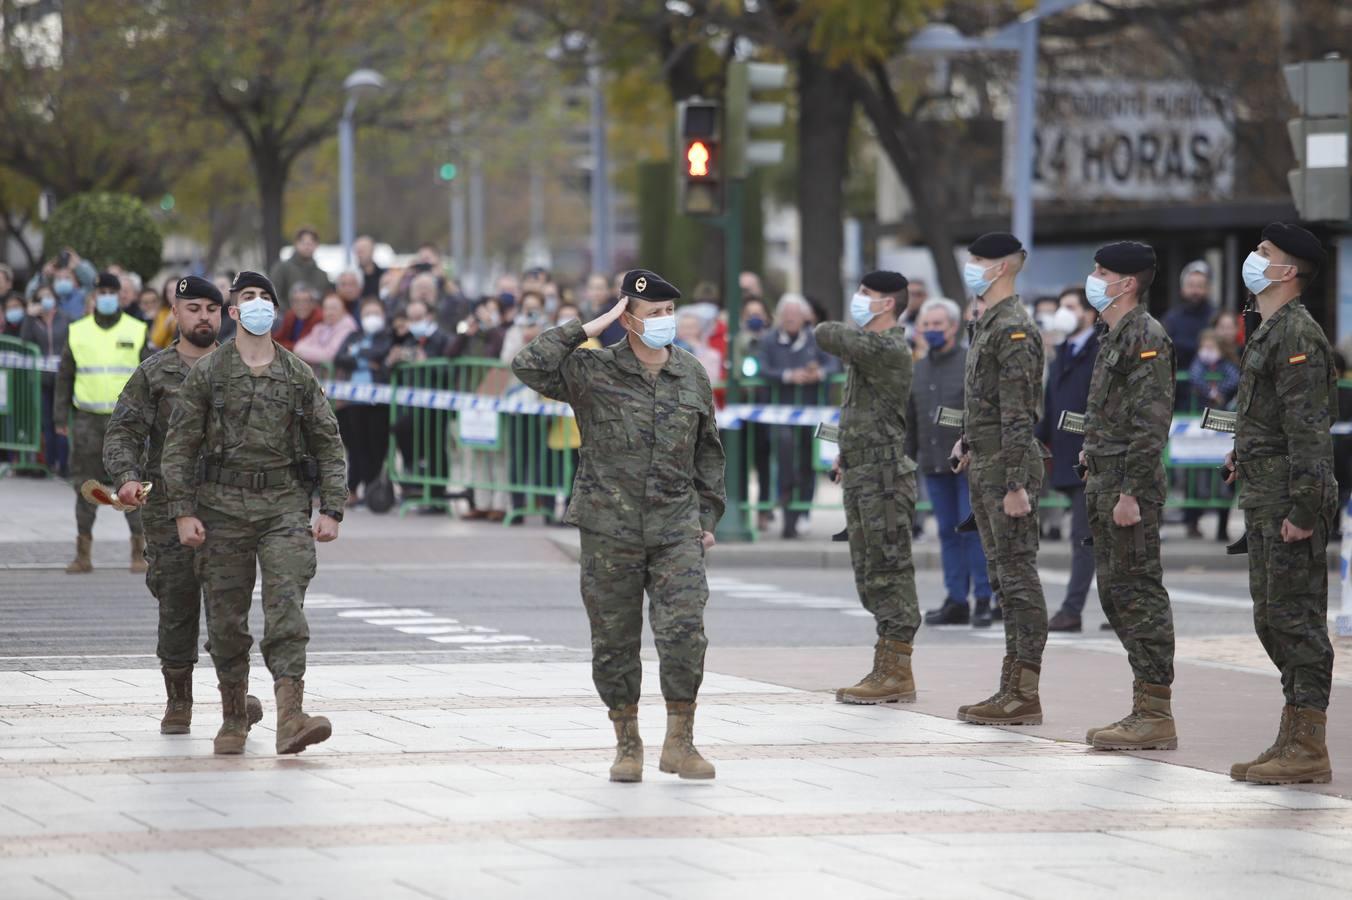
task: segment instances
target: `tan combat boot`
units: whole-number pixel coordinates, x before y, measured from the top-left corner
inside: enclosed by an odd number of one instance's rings
[[[68,564],[65,570],[67,574],[76,574],[93,572],[91,556],[92,536],[80,534],[77,538],[77,550],[75,558]]]
[[[838,690],[836,696],[837,702],[866,705],[901,702],[913,702],[916,698],[916,689],[911,669],[912,645],[901,641],[881,638],[875,646],[874,669],[856,685]]]
[[[190,732],[193,699],[192,692],[192,679],[193,667],[170,667],[166,666],[162,669],[166,690],[167,702],[160,728],[161,734],[186,734]]]
[[[1137,681],[1134,693],[1132,712],[1118,723],[1096,731],[1091,738],[1092,747],[1101,750],[1174,750],[1178,745],[1175,724],[1171,714],[1171,688],[1166,685],[1149,684]]]
[[[643,746],[637,723],[637,705],[633,704],[619,709],[609,710],[609,717],[614,726],[617,743],[616,758],[610,769],[609,776],[611,781],[628,783],[641,781],[643,765]]]
[[[1329,783],[1332,777],[1331,765],[1326,744],[1326,712],[1304,707],[1292,707],[1288,740],[1275,756],[1267,761],[1247,768],[1246,780],[1250,783],[1274,785],[1308,783]]]
[[[1093,745],[1095,735],[1100,732],[1116,728],[1121,725],[1133,714],[1137,708],[1139,700],[1139,696],[1143,683],[1137,679],[1133,679],[1133,712],[1127,716],[1112,723],[1106,726],[1094,727],[1087,730],[1085,741],[1088,745]]]
[[[958,707],[957,716],[958,721],[966,721],[966,714],[973,706],[993,704],[1008,690],[1010,675],[1016,658],[1008,655],[1003,658],[999,686],[996,692],[988,698],[976,704],[965,704]]]
[[[715,777],[715,767],[704,759],[693,744],[694,702],[667,702],[667,729],[659,764],[659,770],[664,773],[677,774],[684,779],[711,779]]]
[[[965,721],[975,724],[988,725],[1038,725],[1042,723],[1042,713],[1038,691],[1041,666],[1017,659],[1012,663],[1007,690],[990,701],[970,707],[965,714]]]
[[[219,684],[223,711],[223,722],[214,740],[214,753],[220,755],[238,755],[243,753],[248,730],[246,707],[247,686],[245,682]]]
[[[304,683],[302,679],[283,677],[276,681],[275,688],[277,710],[276,750],[277,754],[290,754],[302,752],[305,747],[328,739],[332,732],[331,722],[324,716],[308,716],[303,710]]]
[[[130,556],[129,571],[133,573],[146,573],[148,566],[145,556],[145,539],[143,535],[133,535],[130,539]]]
[[[1238,781],[1247,781],[1247,771],[1254,766],[1267,762],[1276,756],[1289,740],[1292,717],[1295,707],[1290,705],[1284,705],[1281,715],[1278,734],[1273,744],[1253,760],[1245,762],[1239,762],[1232,765],[1230,771],[1231,779]]]

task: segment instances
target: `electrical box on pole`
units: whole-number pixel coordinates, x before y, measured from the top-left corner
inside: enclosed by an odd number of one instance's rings
[[[1343,59],[1327,59],[1282,66],[1289,93],[1299,110],[1299,117],[1288,121],[1288,128],[1298,167],[1287,173],[1291,194],[1302,221],[1341,221],[1352,218],[1352,193],[1349,182],[1349,64]]]
[[[677,153],[676,164],[678,209],[683,215],[704,217],[721,215],[723,211],[723,194],[721,106],[717,102],[698,99],[691,99],[677,103]]]

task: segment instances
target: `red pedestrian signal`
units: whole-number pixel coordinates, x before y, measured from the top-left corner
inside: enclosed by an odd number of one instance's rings
[[[718,103],[697,99],[690,99],[677,104],[677,142],[674,148],[677,204],[681,214],[692,216],[715,216],[721,214],[723,205],[722,171],[722,149],[720,137],[721,111]]]
[[[691,142],[686,154],[688,165],[688,175],[692,177],[709,177],[709,162],[711,155],[707,145],[702,141]]]

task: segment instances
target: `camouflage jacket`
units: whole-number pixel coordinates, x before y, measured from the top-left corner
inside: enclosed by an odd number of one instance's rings
[[[1296,298],[1265,319],[1247,342],[1242,362],[1240,385],[1236,399],[1237,419],[1235,450],[1241,494],[1240,508],[1290,503],[1288,518],[1298,528],[1309,529],[1328,515],[1329,496],[1335,496],[1331,425],[1337,417],[1336,374],[1326,334]]]
[[[106,430],[103,447],[103,460],[114,490],[129,481],[149,481],[156,485],[149,498],[151,508],[159,507],[162,514],[167,501],[161,470],[161,460],[174,401],[193,364],[185,361],[177,352],[177,338],[172,344],[141,363],[122,390]]]
[[[1042,390],[1044,351],[1039,330],[1016,295],[988,307],[974,327],[966,363],[964,417],[964,436],[972,453],[974,471],[1001,484],[1027,485],[1034,468],[1042,466],[1042,452],[1033,434]]]
[[[859,457],[868,455],[865,451],[891,452],[894,458],[903,458],[907,431],[906,413],[912,385],[913,363],[903,327],[896,327],[880,333],[869,332],[838,322],[825,322],[815,329],[816,340],[823,350],[841,358],[847,366],[847,378],[841,407],[839,448],[846,465],[854,465]]]
[[[1087,401],[1084,451],[1091,460],[1086,489],[1090,492],[1114,492],[1132,496],[1141,502],[1164,503],[1166,489],[1163,455],[1172,421],[1176,364],[1173,344],[1161,324],[1140,305],[1125,314],[1101,340],[1091,379]]]
[[[580,459],[566,521],[583,529],[637,545],[658,547],[689,539],[714,528],[724,512],[724,453],[719,437],[711,385],[703,366],[688,352],[671,346],[669,359],[656,379],[651,379],[626,340],[600,350],[578,350],[586,338],[581,321],[576,320],[544,332],[517,354],[511,367],[521,381],[543,395],[572,404],[581,438]]]
[[[300,478],[295,466],[307,454],[317,462],[321,509],[342,510],[347,495],[344,454],[335,416],[310,368],[279,345],[274,359],[260,376],[253,376],[232,339],[195,364],[181,387],[171,416],[161,462],[170,517],[192,516],[199,505],[252,522],[299,509],[310,512],[313,487]],[[196,478],[199,455],[209,464],[240,473],[276,473],[281,483],[258,489]]]

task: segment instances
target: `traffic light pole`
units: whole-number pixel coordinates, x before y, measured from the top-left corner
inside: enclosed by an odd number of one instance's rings
[[[714,221],[723,230],[724,246],[724,286],[725,308],[728,317],[727,348],[728,358],[735,361],[742,302],[739,277],[742,268],[743,218],[745,180],[739,176],[727,180],[725,191],[725,213]],[[743,504],[749,500],[749,487],[746,482],[746,452],[745,423],[742,427],[723,431],[723,443],[727,464],[725,468],[725,489],[728,500],[728,510],[716,527],[715,535],[718,541],[727,543],[750,542],[754,537]],[[742,402],[740,365],[734,364],[728,368],[725,392],[725,405],[732,406]]]

